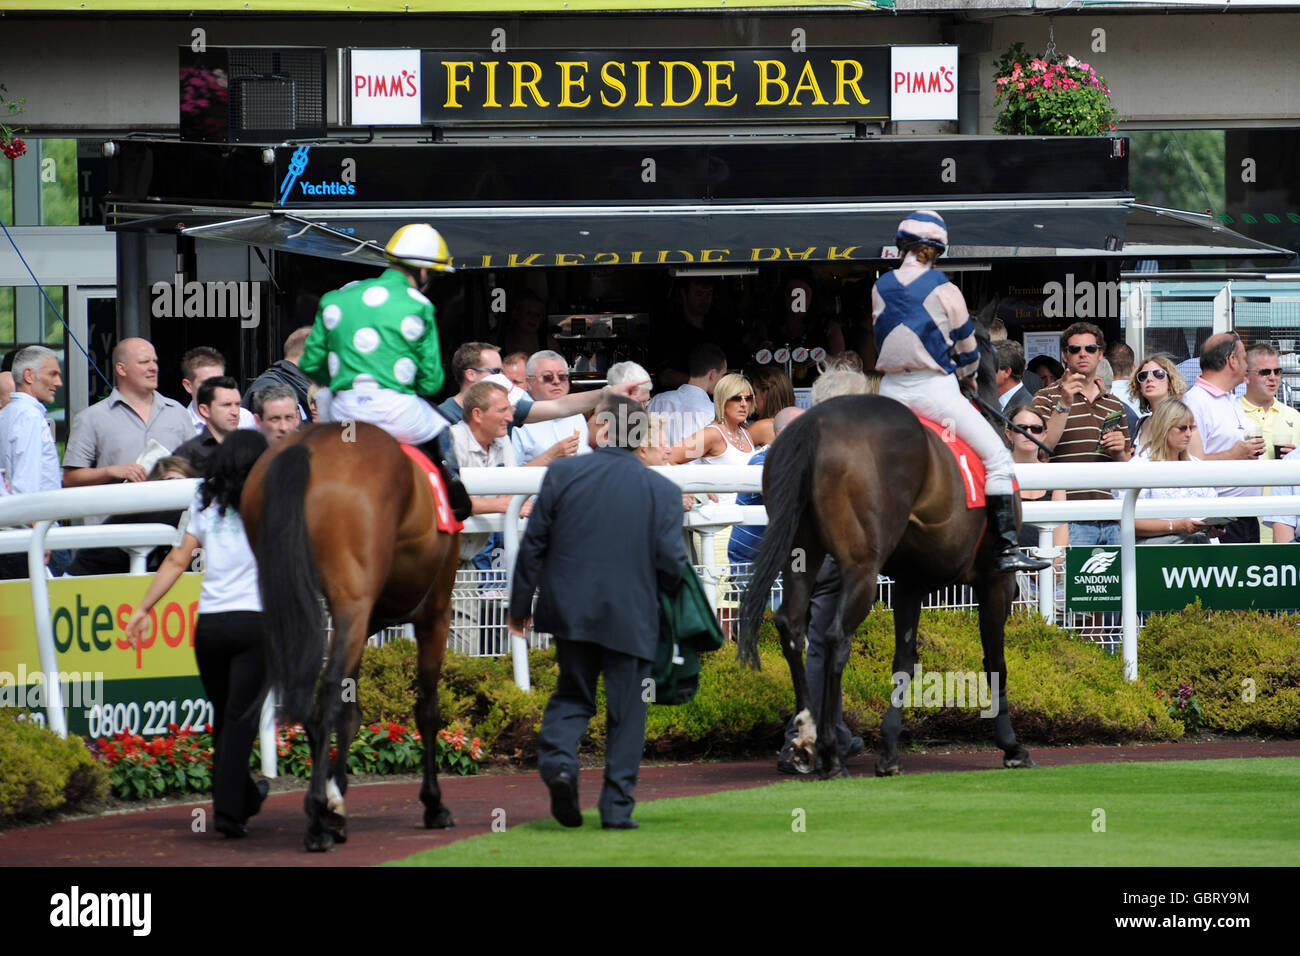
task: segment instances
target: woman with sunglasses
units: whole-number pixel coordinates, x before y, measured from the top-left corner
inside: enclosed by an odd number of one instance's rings
[[[918,210],[901,222],[894,240],[904,259],[896,270],[884,274],[872,289],[872,312],[877,353],[876,369],[885,373],[879,394],[905,404],[917,414],[948,427],[980,456],[986,468],[985,490],[990,529],[997,539],[998,556],[995,569],[1000,572],[1041,570],[1048,565],[1020,552],[1012,457],[997,432],[962,393],[959,379],[974,385],[979,366],[979,347],[962,292],[933,266],[947,248],[948,234],[942,217],[932,210]]]
[[[1170,357],[1162,352],[1148,357],[1136,367],[1129,380],[1129,396],[1137,403],[1141,415],[1135,440],[1135,450],[1140,451],[1148,446],[1151,440],[1150,427],[1153,414],[1157,407],[1168,398],[1180,400],[1186,390],[1186,384]]]
[[[754,404],[754,390],[751,384],[743,375],[732,373],[720,378],[714,388],[715,418],[708,426],[685,439],[671,449],[669,462],[675,465],[695,461],[704,464],[745,465],[755,451],[755,447],[744,425]],[[719,500],[729,503],[735,500],[735,493],[717,495]]]
[[[1150,420],[1150,444],[1139,453],[1137,460],[1160,461],[1199,461],[1187,451],[1197,428],[1192,411],[1176,397],[1162,400]],[[1135,531],[1142,544],[1205,543],[1210,535],[1220,534],[1222,527],[1210,527],[1204,520],[1188,517],[1175,518],[1144,518],[1135,521]],[[1142,489],[1138,498],[1174,499],[1217,498],[1217,489],[1208,487],[1166,488]]]
[[[1045,424],[1041,416],[1028,405],[1019,408],[1011,415],[1011,421],[1029,431],[1029,437],[1008,427],[1005,432],[1012,445],[1012,458],[1018,464],[1047,462],[1049,458],[1030,438],[1041,440],[1045,432]],[[1047,500],[1065,502],[1067,493],[1062,489],[1022,489],[1020,493],[1022,502]],[[1039,545],[1039,533],[1036,526],[1025,524],[1021,527],[1019,542],[1021,548],[1033,548]],[[1054,531],[1054,544],[1059,548],[1064,548],[1067,543],[1068,525],[1060,524]]]

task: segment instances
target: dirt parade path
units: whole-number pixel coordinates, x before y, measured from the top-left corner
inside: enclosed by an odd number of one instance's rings
[[[0,833],[0,866],[186,866],[365,866],[398,859],[457,840],[491,832],[494,815],[509,827],[549,816],[549,797],[535,771],[441,778],[444,800],[455,815],[456,828],[443,831],[423,830],[418,779],[353,785],[347,793],[350,841],[328,854],[304,853],[303,789],[277,790],[269,796],[259,816],[250,821],[250,838],[233,840],[191,828],[198,811],[210,816],[211,802],[202,801],[67,820]],[[1300,740],[1278,741],[1215,740],[1169,744],[1040,748],[1031,751],[1039,766],[1054,767],[1074,764],[1263,757],[1300,757]],[[644,765],[636,793],[639,802],[756,787],[792,778],[775,773],[775,759],[740,762]],[[907,774],[999,769],[999,751],[991,750],[903,754]],[[583,770],[579,784],[583,809],[593,808],[600,789],[601,769]],[[868,753],[848,762],[854,776],[870,775],[874,756]]]

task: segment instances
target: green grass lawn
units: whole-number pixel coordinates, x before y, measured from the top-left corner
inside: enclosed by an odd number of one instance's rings
[[[984,771],[830,781],[798,779],[751,790],[643,803],[634,812],[643,827],[637,831],[601,831],[597,812],[587,810],[583,828],[569,831],[550,818],[414,855],[394,864],[431,866],[886,865],[1003,866],[1026,865],[1139,866],[1272,866],[1300,864],[1300,758],[1246,759],[1086,765],[1026,771]]]

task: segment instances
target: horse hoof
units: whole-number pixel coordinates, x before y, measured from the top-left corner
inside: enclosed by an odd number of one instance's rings
[[[1004,759],[1004,768],[1012,769],[1027,768],[1033,768],[1037,766],[1030,755],[1026,751],[1021,751],[1021,753],[1015,756],[1006,756]]]
[[[896,776],[902,774],[901,765],[897,761],[887,764],[878,761],[875,767],[875,775],[879,777]]]
[[[426,810],[424,814],[424,827],[430,829],[440,829],[451,828],[455,826],[452,815],[447,807],[440,807],[435,810]]]
[[[826,780],[835,779],[850,779],[851,775],[844,766],[840,765],[833,770],[829,772],[824,771],[819,774],[820,779]]]
[[[326,852],[335,849],[335,837],[329,832],[323,832],[319,834],[313,834],[309,833],[305,838],[304,843],[305,847],[308,852]]]
[[[336,844],[343,844],[347,842],[347,833],[345,825],[337,828],[332,828],[329,832]]]

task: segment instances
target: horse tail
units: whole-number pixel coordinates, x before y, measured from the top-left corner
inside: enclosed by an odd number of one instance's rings
[[[768,453],[764,467],[764,501],[769,518],[753,567],[751,577],[742,595],[740,609],[740,636],[738,644],[738,658],[756,670],[759,666],[757,647],[759,625],[774,581],[784,567],[811,493],[815,454],[819,432],[815,416],[806,415],[797,419],[785,428]]]
[[[290,721],[304,722],[309,718],[323,654],[323,625],[318,572],[310,548],[305,515],[305,494],[310,476],[311,450],[301,443],[289,447],[272,460],[264,476],[262,510],[256,550],[267,657],[267,682]]]

